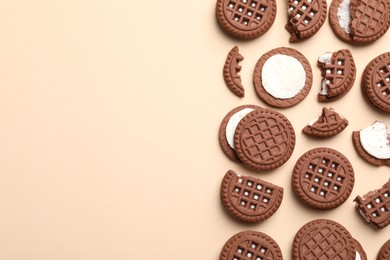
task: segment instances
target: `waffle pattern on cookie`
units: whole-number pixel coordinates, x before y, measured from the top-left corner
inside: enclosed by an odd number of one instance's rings
[[[370,192],[362,197],[358,196],[354,199],[360,212],[365,219],[370,222],[374,224],[379,228],[383,228],[390,224],[390,179],[383,187],[377,190]]]
[[[378,96],[386,102],[390,103],[390,59],[387,59],[386,61],[381,64],[377,70],[374,75],[374,82],[373,82],[376,87],[375,89]]]
[[[306,126],[303,130],[304,133],[313,135],[319,137],[326,137],[335,135],[344,130],[347,125],[348,125],[348,121],[340,116],[339,114],[332,109],[324,108],[323,109],[322,114],[318,119],[318,120],[311,125]]]

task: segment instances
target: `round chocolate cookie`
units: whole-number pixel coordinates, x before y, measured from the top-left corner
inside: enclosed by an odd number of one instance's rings
[[[281,47],[272,50],[266,53],[258,60],[254,70],[254,74],[253,79],[256,91],[258,95],[263,101],[272,106],[281,108],[294,106],[303,100],[308,94],[312,85],[312,72],[310,64],[303,54],[292,48]]]
[[[334,33],[343,41],[354,44],[366,44],[374,42],[386,33],[390,25],[390,11],[389,13],[390,3],[386,0],[333,0],[330,6],[329,15],[329,21]]]
[[[269,236],[261,232],[251,231],[245,231],[236,234],[229,239],[225,244],[221,252],[220,256],[220,260],[236,260],[252,259],[259,260],[257,259],[266,260],[282,260],[283,258],[282,253],[277,243]]]
[[[389,240],[383,244],[377,256],[377,260],[389,260],[390,258],[390,240]]]
[[[337,207],[344,203],[351,194],[354,184],[354,172],[352,166],[346,157],[339,152],[330,148],[321,148],[323,147],[310,150],[301,156],[298,160],[293,170],[292,179],[292,186],[297,196],[306,204],[312,207],[320,209],[332,209]]]
[[[244,39],[252,39],[260,36],[266,32],[272,25],[276,16],[276,0],[217,0],[216,9],[216,15],[219,22],[223,29],[231,35],[237,38]]]
[[[238,157],[243,164],[248,167],[257,170],[269,170],[274,169],[282,165],[290,158],[295,146],[295,132],[290,122],[285,116],[278,112],[271,109],[260,108],[254,110],[241,119],[237,126],[234,136],[234,143],[235,151]]]
[[[356,253],[355,242],[348,230],[340,224],[334,221],[326,219],[318,219],[309,222],[300,228],[300,229],[295,236],[293,243],[293,247],[292,256],[294,260],[326,259],[355,260]]]
[[[297,42],[312,36],[320,30],[326,19],[327,8],[327,4],[326,0],[312,0],[308,1],[294,0],[288,0],[288,22],[285,27],[287,31],[291,34],[289,41],[292,42]]]
[[[389,113],[390,111],[390,52],[386,52],[378,56],[369,63],[366,67],[362,76],[361,86],[363,94],[370,103],[376,108],[381,111]]]
[[[221,188],[221,199],[224,207],[231,215],[239,220],[246,222],[260,222],[272,216],[277,210],[281,204],[283,197],[283,188],[257,178],[246,176],[237,175],[234,171],[229,170],[225,175],[222,181]]]

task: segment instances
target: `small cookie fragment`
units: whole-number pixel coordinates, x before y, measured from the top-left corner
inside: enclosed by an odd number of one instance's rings
[[[237,64],[245,58],[239,53],[239,48],[236,46],[232,48],[232,49],[229,53],[225,62],[225,64],[223,70],[223,76],[226,84],[231,91],[236,95],[240,97],[244,97],[244,89],[241,82],[241,78],[239,74],[238,74],[241,70],[241,66]]]
[[[330,7],[329,16],[330,24],[335,34],[343,41],[354,44],[366,44],[371,43],[382,37],[387,31],[390,25],[390,3],[386,0],[333,0]]]
[[[337,207],[344,203],[347,200],[351,193],[354,185],[354,172],[352,166],[347,158],[339,152],[330,148],[321,148],[323,147],[310,150],[301,156],[298,160],[293,170],[292,179],[292,185],[295,192],[299,199],[303,201],[307,205],[319,209],[332,209]]]
[[[390,52],[386,52],[378,56],[371,61],[366,67],[363,73],[362,77],[361,86],[363,94],[370,103],[377,109],[383,112],[390,113]]]
[[[357,209],[362,217],[366,222],[374,224],[377,228],[382,229],[390,224],[390,179],[387,183],[382,186],[382,188],[369,192],[362,197],[358,195],[354,200]]]
[[[253,223],[254,222],[260,222],[269,218],[275,213],[281,204],[283,197],[283,188],[260,179],[247,176],[238,175],[230,169],[225,175],[222,181],[221,188],[221,199],[226,210],[234,217],[241,221]]]
[[[318,58],[317,64],[321,71],[321,76],[323,77],[321,85],[321,90],[317,97],[319,102],[327,102],[336,100],[342,97],[348,93],[352,87],[355,81],[356,75],[356,68],[351,52],[347,49],[343,49],[335,52],[328,52]]]
[[[295,236],[294,238],[293,245],[292,258],[295,260],[324,259],[355,260],[356,254],[355,242],[348,230],[340,224],[334,221],[327,219],[318,219],[309,222],[302,226]]]
[[[265,260],[267,259],[272,260],[282,260],[283,258],[281,250],[279,246],[273,238],[264,233],[249,230],[238,233],[231,237],[225,244],[221,252],[219,260],[242,260],[246,259]]]
[[[373,165],[378,166],[390,166],[390,144],[389,142],[390,138],[386,124],[382,121],[376,121],[371,125],[359,131],[354,131],[352,135],[353,143],[356,150],[360,157]]]
[[[377,260],[389,260],[390,258],[390,238],[388,241],[383,244],[377,256]]]
[[[326,19],[327,8],[327,4],[326,0],[288,0],[288,21],[285,27],[287,31],[291,34],[289,41],[292,42],[297,42],[312,36],[320,30]]]
[[[270,51],[261,56],[255,67],[253,79],[256,91],[258,95],[263,101],[272,106],[281,108],[294,106],[303,100],[308,94],[312,85],[312,72],[310,64],[304,55],[292,48],[280,47]]]
[[[275,0],[217,0],[216,9],[216,16],[222,28],[233,37],[241,39],[252,39],[260,36],[270,29],[275,19],[277,9]]]
[[[330,137],[336,135],[345,129],[348,125],[348,120],[331,108],[327,108],[323,107],[321,116],[312,121],[306,126],[302,130],[303,133],[317,137]]]

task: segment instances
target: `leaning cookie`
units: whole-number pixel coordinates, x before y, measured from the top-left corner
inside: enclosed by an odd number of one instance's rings
[[[386,33],[390,25],[390,3],[386,0],[333,0],[330,6],[329,15],[330,24],[335,34],[343,41],[354,44],[366,44],[374,42]]]
[[[383,244],[377,256],[377,260],[389,260],[390,258],[390,240],[389,240]]]
[[[283,197],[283,188],[273,184],[257,178],[246,176],[238,175],[230,169],[225,175],[222,181],[220,193],[221,193],[221,199],[224,207],[232,216],[241,221],[252,223],[255,222],[260,222],[265,220],[272,216],[277,210],[281,204]]]
[[[239,74],[238,74],[241,70],[241,66],[237,64],[245,58],[239,53],[239,48],[236,46],[231,49],[231,50],[228,55],[223,69],[223,75],[225,82],[227,86],[230,90],[232,92],[239,97],[244,97],[244,89],[241,82],[241,78]]]
[[[335,136],[342,131],[348,126],[348,120],[334,110],[335,109],[329,108],[330,109],[323,107],[321,116],[311,121],[308,125],[303,128],[302,132],[309,135],[322,138],[327,137]]]
[[[353,143],[356,150],[360,157],[372,164],[376,166],[390,166],[390,148],[388,130],[386,124],[382,121],[376,121],[371,125],[359,131],[354,131],[352,135]]]
[[[299,0],[288,0],[288,21],[285,27],[287,31],[291,34],[289,41],[292,42],[297,42],[308,38],[312,36],[320,30],[326,19],[327,8],[327,4],[326,0],[309,0],[305,1]]]
[[[383,112],[390,113],[390,52],[386,52],[378,56],[369,63],[366,67],[362,76],[361,84],[362,92],[366,99],[377,109]]]
[[[274,0],[261,1],[247,0],[217,0],[216,9],[216,15],[220,25],[227,33],[236,38],[243,39],[252,39],[260,36],[270,29],[276,17],[276,1]]]
[[[306,58],[301,53],[296,50],[291,48],[281,47],[272,50],[264,54],[258,61],[255,68],[253,79],[256,91],[259,97],[268,104],[275,107],[290,107],[295,105],[302,101],[308,94],[312,85],[312,72],[310,64]]]
[[[328,52],[318,58],[317,64],[321,71],[322,78],[321,89],[317,97],[319,102],[325,102],[337,100],[345,95],[349,92],[353,85],[356,77],[356,69],[354,61],[351,52],[347,49],[343,49],[338,51],[332,52]]]
[[[373,223],[376,227],[380,229],[384,228],[390,224],[390,180],[380,188],[369,192],[361,197],[362,196],[357,196],[354,200],[357,209],[361,216],[367,223]]]

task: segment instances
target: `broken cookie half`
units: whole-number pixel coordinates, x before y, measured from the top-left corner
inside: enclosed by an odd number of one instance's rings
[[[236,95],[240,97],[244,97],[244,89],[241,82],[241,78],[239,74],[242,68],[238,63],[245,59],[244,58],[239,52],[239,48],[236,46],[231,49],[231,50],[228,54],[223,70],[223,76],[226,84],[229,89]]]
[[[302,132],[308,135],[319,137],[330,137],[336,135],[345,129],[348,125],[348,120],[331,108],[325,108],[325,106],[322,110],[322,114],[317,118],[311,121],[308,125],[303,128]]]

